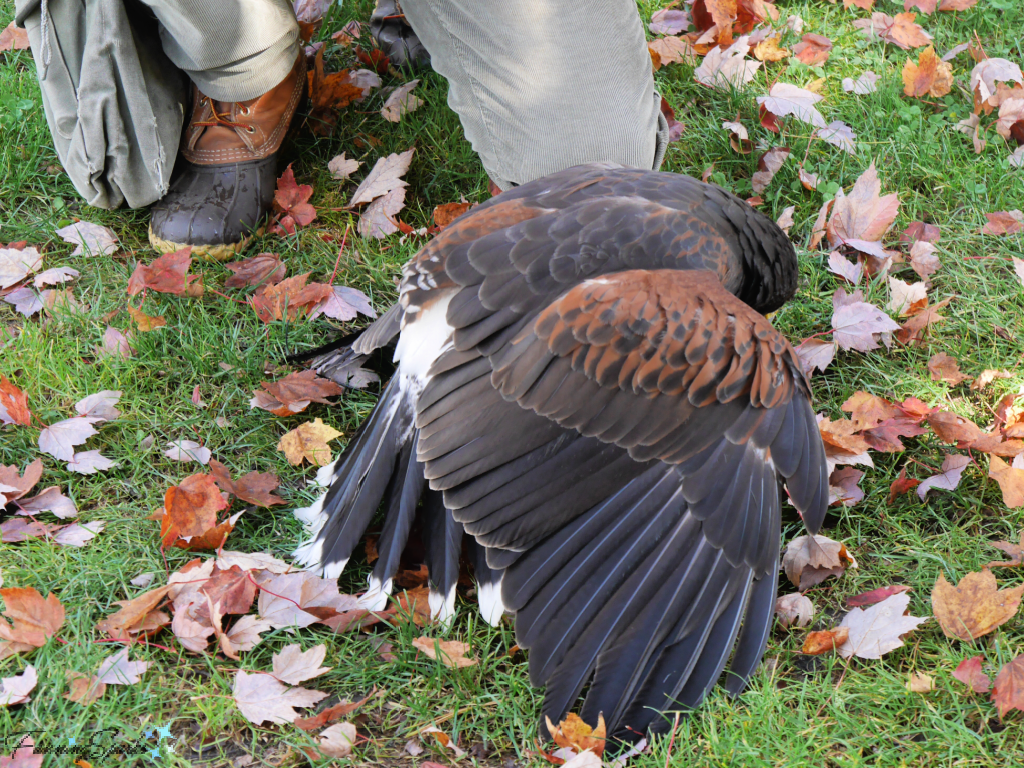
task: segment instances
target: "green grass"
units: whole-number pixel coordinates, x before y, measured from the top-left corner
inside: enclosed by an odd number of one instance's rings
[[[55,592],[68,610],[62,640],[0,663],[0,677],[18,673],[30,661],[41,677],[30,704],[0,711],[0,733],[32,729],[80,739],[99,728],[116,728],[130,738],[165,723],[188,744],[160,764],[223,766],[248,753],[258,765],[301,765],[310,739],[293,727],[252,727],[230,700],[233,669],[269,669],[271,654],[290,642],[327,645],[329,673],[309,685],[343,699],[379,693],[364,709],[355,764],[413,765],[424,759],[450,761],[434,746],[416,761],[401,751],[407,739],[436,720],[474,754],[481,765],[532,764],[541,692],[530,687],[523,654],[507,655],[515,640],[509,625],[492,631],[465,605],[449,635],[470,641],[482,663],[468,670],[450,671],[414,653],[414,628],[335,636],[324,629],[272,633],[239,664],[211,656],[133,648],[132,656],[155,662],[138,686],[112,688],[89,709],[65,700],[64,670],[93,671],[113,648],[99,643],[95,623],[141,589],[128,584],[140,572],[164,573],[156,523],[144,519],[162,504],[164,490],[193,471],[159,455],[164,442],[185,437],[201,441],[234,472],[276,471],[289,507],[245,512],[228,547],[286,557],[302,534],[287,509],[309,503],[308,470],[290,467],[274,447],[283,432],[315,416],[350,434],[374,404],[373,394],[346,395],[336,407],[316,406],[285,420],[247,408],[251,392],[285,356],[355,327],[321,319],[309,324],[261,324],[250,309],[210,293],[198,301],[150,294],[143,309],[167,317],[167,328],[133,337],[133,359],[96,358],[93,351],[108,323],[127,331],[126,283],[137,260],[150,261],[146,211],[101,211],[82,204],[52,153],[30,55],[8,53],[0,61],[0,240],[46,245],[45,266],[69,265],[82,272],[72,291],[89,309],[61,319],[27,321],[0,303],[0,325],[18,332],[12,341],[0,332],[0,370],[26,391],[31,408],[46,424],[67,416],[78,398],[103,389],[122,390],[121,415],[88,443],[120,463],[114,470],[83,478],[46,457],[42,486],[59,485],[76,500],[82,521],[105,520],[104,532],[81,550],[32,540],[0,549],[4,584]],[[786,61],[771,65],[741,94],[699,87],[685,64],[662,68],[656,81],[688,129],[669,149],[664,169],[697,175],[714,162],[714,180],[746,198],[758,156],[733,153],[720,123],[739,113],[754,139],[791,147],[792,155],[764,195],[768,216],[796,205],[793,242],[805,244],[817,210],[840,185],[847,190],[873,158],[886,192],[898,192],[902,204],[894,232],[916,218],[940,225],[942,268],[932,277],[931,300],[954,297],[923,345],[841,355],[813,384],[818,409],[838,419],[842,402],[857,389],[896,399],[912,395],[987,424],[998,398],[1024,386],[1024,297],[1009,257],[1024,255],[1024,238],[979,236],[984,212],[1024,208],[1024,171],[1008,169],[1006,144],[990,128],[982,155],[952,126],[970,112],[967,54],[954,60],[954,90],[933,106],[904,97],[899,73],[909,53],[866,40],[851,24],[866,13],[819,1],[794,2],[782,9],[836,42],[830,60],[818,71]],[[732,702],[717,688],[698,712],[680,722],[670,762],[690,766],[1000,766],[1024,763],[1019,711],[1001,721],[987,698],[969,693],[949,674],[962,659],[980,652],[995,666],[1024,651],[1022,620],[1018,617],[972,646],[948,640],[933,621],[908,637],[906,646],[875,662],[800,656],[803,632],[773,632],[764,664],[743,696]],[[895,582],[912,585],[911,613],[930,616],[929,592],[940,570],[957,579],[998,555],[986,542],[1017,537],[1023,515],[1004,506],[998,488],[979,466],[969,466],[957,491],[886,502],[890,483],[902,468],[923,479],[949,449],[929,435],[908,440],[905,454],[878,454],[861,483],[867,498],[852,508],[831,510],[826,533],[847,543],[861,567],[814,589],[815,628],[833,626],[847,596]],[[485,199],[487,179],[446,103],[444,79],[427,73],[416,92],[428,103],[396,125],[379,118],[380,94],[342,114],[334,137],[317,139],[303,131],[283,149],[300,182],[314,185],[318,221],[295,237],[257,239],[246,252],[278,251],[294,273],[326,281],[334,267],[340,235],[355,220],[341,209],[353,187],[331,180],[326,161],[342,151],[364,162],[358,178],[382,155],[416,146],[403,221],[425,226],[436,203]],[[808,149],[808,129],[790,122],[778,137],[757,126],[757,97],[775,79],[802,85],[824,75],[824,117],[846,121],[859,137],[856,157],[816,140],[811,144],[805,168],[822,177],[822,190],[809,193],[796,180],[797,163]],[[989,54],[1024,63],[1024,11],[1016,0],[983,0],[972,11],[919,16],[940,54],[977,32]],[[379,310],[393,301],[399,268],[421,241],[357,241],[340,261],[340,280],[369,293]],[[774,319],[793,341],[829,328],[832,292],[842,283],[825,268],[826,254],[802,250],[799,294]],[[53,232],[76,217],[113,227],[123,248],[113,257],[78,258]],[[968,375],[992,367],[1015,372],[980,392],[931,382],[924,363],[940,350],[957,358]],[[0,463],[23,467],[39,454],[35,429],[7,427],[0,430]],[[842,91],[841,80],[867,69],[880,74],[878,93],[858,97]],[[324,36],[350,18],[366,18],[371,4],[364,0],[333,9]],[[937,690],[923,696],[905,690],[909,672],[934,674]],[[341,578],[341,591],[359,591],[368,569],[357,562]],[[630,765],[664,766],[667,738]],[[216,264],[198,264],[208,286],[218,288],[228,272]],[[889,289],[873,282],[865,288],[867,299],[884,306]],[[374,650],[381,638],[392,644],[398,660],[385,663]],[[1008,568],[998,574],[1001,586],[1015,586],[1023,577]],[[166,554],[172,571],[192,557],[174,549]],[[0,0],[0,26],[14,16],[10,0]],[[783,536],[799,535],[799,522],[789,515]],[[189,399],[197,384],[208,407],[199,409]],[[894,15],[903,4],[880,0],[879,9]],[[139,446],[148,434],[157,440],[148,453]],[[641,2],[645,19],[661,3]],[[893,274],[909,280],[910,270],[898,265]]]

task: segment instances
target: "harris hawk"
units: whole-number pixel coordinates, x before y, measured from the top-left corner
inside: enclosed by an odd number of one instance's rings
[[[313,506],[297,511],[312,537],[295,551],[297,560],[328,578],[338,577],[379,507],[385,510],[379,555],[361,603],[374,611],[385,607],[412,524],[420,520],[429,572],[431,613],[444,621],[453,615],[462,538],[468,533],[482,615],[493,624],[510,611],[519,646],[528,650],[531,682],[546,689],[542,713],[558,723],[587,688],[581,716],[591,724],[603,713],[611,738],[627,739],[666,728],[665,710],[695,707],[727,668],[726,690],[739,693],[763,656],[773,616],[780,551],[782,483],[810,532],[818,531],[829,501],[826,462],[807,383],[791,344],[764,318],[795,294],[798,262],[790,241],[773,221],[722,189],[682,175],[598,163],[577,166],[514,188],[470,210],[444,229],[403,268],[399,302],[351,343],[316,357],[313,367],[332,376],[392,342],[397,368],[375,408],[339,459],[318,473],[326,492]]]

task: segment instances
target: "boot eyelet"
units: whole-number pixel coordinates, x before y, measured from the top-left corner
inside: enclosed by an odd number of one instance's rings
[[[250,125],[246,127],[246,132],[249,134],[254,134],[256,130],[254,126]]]
[[[239,108],[239,112],[242,116],[246,116],[250,115],[251,111],[249,107],[245,106],[240,106]]]

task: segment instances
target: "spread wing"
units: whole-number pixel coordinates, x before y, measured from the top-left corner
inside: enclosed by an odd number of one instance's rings
[[[779,477],[787,481],[791,497],[813,531],[819,526],[828,500],[825,461],[805,383],[790,345],[763,318],[725,290],[715,275],[705,271],[620,271],[579,282],[542,307],[524,301],[522,316],[472,348],[460,350],[458,312],[449,306],[448,319],[455,327],[455,347],[440,358],[418,404],[419,455],[432,486],[444,490],[446,505],[488,551],[491,564],[506,568],[502,592],[506,606],[516,611],[517,642],[530,650],[531,678],[546,687],[545,714],[560,718],[590,680],[584,716],[602,713],[618,735],[653,724],[656,710],[700,701],[733,654],[734,688],[739,688],[760,658],[770,622],[779,544]],[[494,317],[506,312],[508,304],[492,303]]]

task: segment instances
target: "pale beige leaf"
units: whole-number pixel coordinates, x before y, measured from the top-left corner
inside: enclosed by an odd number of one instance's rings
[[[291,723],[300,715],[294,709],[313,706],[329,694],[300,688],[289,688],[268,674],[248,673],[239,669],[236,674],[233,690],[233,697],[243,716],[251,722],[257,725],[267,722],[283,724]]]

